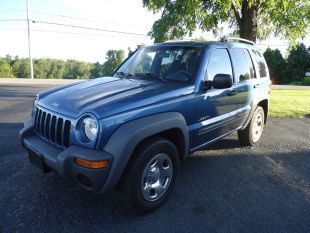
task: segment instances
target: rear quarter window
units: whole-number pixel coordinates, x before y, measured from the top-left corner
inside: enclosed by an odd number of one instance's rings
[[[265,63],[265,61],[263,57],[259,51],[255,49],[251,49],[253,50],[251,51],[254,57],[252,58],[254,58],[254,62],[256,62],[259,73],[261,78],[267,77],[267,69]]]
[[[232,57],[234,68],[235,75],[239,80],[240,82],[248,80],[250,80],[252,77],[249,64],[246,55],[245,50],[242,48],[236,48],[232,49],[233,53],[232,52]]]
[[[253,61],[249,52],[247,49],[244,49],[245,56],[246,56],[250,71],[250,75],[251,79],[256,78],[257,78],[255,72]]]

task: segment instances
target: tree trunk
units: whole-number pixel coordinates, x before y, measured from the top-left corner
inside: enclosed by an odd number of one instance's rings
[[[240,37],[246,39],[256,42],[257,37],[258,23],[257,12],[258,14],[258,7],[259,6],[255,5],[249,7],[248,2],[247,0],[243,0],[242,4],[241,13],[241,18],[238,24],[239,28]]]

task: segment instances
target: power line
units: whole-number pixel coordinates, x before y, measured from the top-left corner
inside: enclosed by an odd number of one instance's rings
[[[79,17],[77,17],[66,15],[54,13],[42,11],[33,10],[29,13],[35,13],[52,16],[55,16],[63,18],[78,20],[82,21],[95,22],[106,24],[108,24],[122,26],[133,27],[138,28],[140,28],[135,25],[125,24],[113,22],[104,21],[92,19],[88,19]],[[15,10],[13,11],[0,11],[1,12],[27,12],[23,10]]]
[[[0,19],[0,21],[24,21],[27,19]]]
[[[119,23],[104,21],[92,19],[88,19],[84,18],[76,17],[60,14],[53,13],[41,11],[32,11],[32,12],[46,15],[55,16],[65,18],[78,20],[83,21],[96,22],[101,23],[114,25],[123,26],[135,27],[138,28],[137,26],[133,25]]]
[[[1,13],[6,13],[19,12],[27,12],[24,10],[0,10]]]
[[[106,37],[104,36],[113,37],[117,37],[117,35],[100,34],[88,33],[73,32],[65,31],[49,30],[42,30],[34,29],[36,30],[31,30],[37,32],[43,32],[56,33],[65,34],[76,35],[80,35],[97,36],[101,36]],[[125,36],[130,38],[145,39],[149,39],[145,37],[140,36],[142,37],[127,35]]]
[[[102,31],[104,32],[117,33],[121,34],[132,35],[148,37],[147,35],[141,33],[137,33],[121,31],[111,30],[100,28],[89,27],[76,25],[60,23],[53,22],[47,21],[35,20],[31,20],[32,23],[37,23],[53,25],[60,26],[75,28],[83,29],[88,30]]]
[[[37,31],[36,29],[31,31],[38,32],[57,33],[62,34],[79,35],[94,36],[111,37],[119,37],[116,35],[101,34],[87,33],[72,32],[66,31],[49,30],[38,30]],[[129,38],[143,39],[147,39],[149,38],[143,37],[134,36],[128,35],[124,35]]]
[[[75,32],[65,31],[51,30],[33,29],[30,31],[34,32],[38,32],[55,33],[63,34],[78,35],[94,36],[105,37],[118,37],[117,35],[109,34],[101,34],[89,33]],[[0,30],[9,31],[24,31],[27,29],[16,28],[18,29],[6,28],[0,28]],[[147,40],[149,39],[147,37],[143,37],[127,35],[122,35],[128,38],[133,38]]]
[[[100,31],[114,33],[124,34],[129,35],[142,36],[148,38],[148,37],[146,34],[130,32],[122,31],[112,30],[101,28],[89,27],[76,25],[60,23],[47,21],[37,20],[29,19],[30,22],[35,23],[47,24],[52,25],[69,27],[81,29],[90,30]],[[25,21],[28,19],[0,19],[0,21]]]

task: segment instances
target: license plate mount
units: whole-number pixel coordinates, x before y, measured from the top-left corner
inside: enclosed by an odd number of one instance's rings
[[[42,156],[35,152],[29,149],[28,148],[28,153],[29,161],[33,164],[43,172],[45,173],[49,171],[48,167],[45,164]]]

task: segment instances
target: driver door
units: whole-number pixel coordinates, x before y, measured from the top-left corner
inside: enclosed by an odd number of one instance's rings
[[[237,128],[236,119],[237,102],[236,87],[233,76],[232,64],[228,50],[224,48],[215,49],[211,52],[205,76],[205,80],[210,80],[211,82],[216,74],[229,74],[232,78],[233,84],[231,88],[219,89],[212,88],[207,90],[201,90],[196,96],[196,108],[197,124],[194,143],[194,147],[199,147],[207,144],[213,140],[226,134]]]

